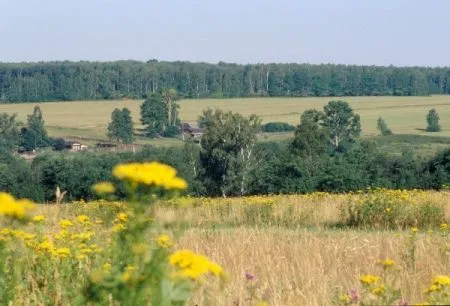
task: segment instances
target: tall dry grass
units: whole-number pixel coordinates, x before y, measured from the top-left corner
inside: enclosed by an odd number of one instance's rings
[[[257,300],[264,299],[271,305],[330,305],[337,292],[359,287],[359,276],[363,274],[381,274],[381,267],[375,262],[387,258],[395,260],[395,272],[398,276],[395,285],[402,290],[405,300],[416,303],[426,300],[423,290],[429,287],[432,278],[437,275],[450,275],[450,244],[448,238],[441,235],[437,226],[429,233],[427,228],[420,229],[414,244],[415,256],[413,261],[408,253],[411,233],[409,229],[388,231],[368,230],[345,227],[340,216],[340,208],[350,199],[361,195],[332,195],[319,193],[311,195],[260,197],[224,199],[196,199],[184,198],[158,205],[155,212],[156,219],[169,230],[187,229],[175,245],[177,249],[187,248],[207,256],[222,265],[229,275],[228,281],[223,290],[217,288],[212,292],[199,291],[192,300],[192,305],[204,305],[208,300],[211,305],[253,305]],[[58,223],[61,218],[72,218],[82,213],[102,219],[112,218],[115,210],[107,203],[88,203],[79,205],[63,205],[59,208],[50,205],[40,206],[37,213],[45,214],[48,219],[46,230],[50,232],[58,230]],[[412,194],[420,206],[421,199],[441,204],[444,209],[447,223],[450,219],[450,192],[418,191]],[[99,237],[107,237],[107,229],[104,233],[97,233]]]

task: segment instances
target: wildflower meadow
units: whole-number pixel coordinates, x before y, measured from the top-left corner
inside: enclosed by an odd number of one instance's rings
[[[91,187],[100,198],[90,202],[83,201],[59,204],[37,204],[0,192],[0,302],[6,305],[330,305],[383,305],[450,304],[450,191],[439,191],[370,189],[344,194],[314,193],[301,195],[259,196],[232,198],[199,198],[182,196],[187,184],[172,167],[156,162],[117,165],[112,172],[117,182],[99,182]],[[117,192],[125,193],[127,201],[117,201]]]

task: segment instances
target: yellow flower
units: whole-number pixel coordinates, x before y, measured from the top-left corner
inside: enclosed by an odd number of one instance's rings
[[[367,274],[369,275],[364,275],[360,277],[360,280],[362,284],[367,285],[369,285],[377,282],[382,279],[381,278],[377,276],[371,275]]]
[[[182,190],[187,188],[187,183],[182,179],[176,176],[176,170],[170,166],[157,162],[152,162],[150,163],[133,163],[117,165],[113,170],[113,174],[116,178],[125,180],[139,184],[158,187],[166,189],[178,189]]]
[[[35,246],[35,249],[39,251],[43,251],[52,252],[54,250],[54,246],[52,242],[47,240],[40,243]]]
[[[97,183],[92,186],[92,190],[96,193],[100,195],[111,194],[115,192],[115,188],[113,184],[109,182],[100,182],[98,183]]]
[[[41,215],[37,215],[33,217],[33,221],[38,223],[43,221],[45,220],[45,216]]]
[[[18,200],[14,199],[14,197],[9,194],[4,192],[0,192],[0,215],[1,215],[17,219],[23,219],[25,216],[27,211],[33,209],[35,206],[31,201],[27,200]]]
[[[211,261],[207,258],[201,255],[198,255],[193,252],[189,250],[180,250],[170,255],[169,259],[169,263],[174,266],[180,269],[180,276],[188,278],[195,280],[205,275],[211,274],[217,277],[224,277],[224,272],[221,266],[216,263]]]
[[[450,286],[450,278],[449,276],[441,275],[437,275],[433,280],[433,284],[437,285],[446,286]]]
[[[78,254],[77,256],[76,254],[76,259],[82,261],[80,260],[84,260],[87,259],[87,255],[83,254]]]
[[[445,230],[448,228],[448,224],[444,223],[440,225],[440,229],[444,231]]]
[[[339,296],[339,300],[344,303],[350,303],[352,299],[350,295],[344,293]]]
[[[113,232],[117,232],[125,230],[127,228],[122,224],[115,224],[112,229]]]
[[[133,274],[136,270],[137,269],[133,266],[130,265],[126,267],[124,272],[121,276],[120,279],[124,282],[129,282],[131,279]]]
[[[252,306],[269,306],[269,304],[265,301],[258,301],[257,303]]]
[[[385,293],[385,288],[384,284],[382,284],[376,287],[371,290],[372,294],[379,296],[383,296]]]
[[[417,227],[413,227],[412,229],[411,227],[411,232],[414,234],[420,231],[419,230]]]
[[[54,255],[60,258],[65,258],[71,255],[71,252],[69,248],[59,248],[54,251]]]
[[[103,271],[108,272],[112,271],[111,270],[111,264],[109,263],[105,263],[103,266]]]
[[[60,221],[59,224],[61,228],[65,229],[69,227],[73,226],[73,222],[67,219],[64,219]]]
[[[395,261],[390,259],[386,259],[384,260],[379,262],[379,264],[383,266],[384,268],[388,268],[393,266],[395,263]]]
[[[86,215],[80,215],[76,217],[76,220],[80,223],[84,224],[89,222],[89,217]]]
[[[428,294],[439,291],[441,290],[441,286],[435,285],[431,285],[430,288],[429,288],[423,292],[427,293],[425,294]]]
[[[168,235],[163,234],[159,236],[158,236],[156,240],[159,247],[162,248],[169,248],[173,246],[173,243],[171,239]]]
[[[124,213],[118,213],[116,219],[117,222],[127,222],[128,220],[128,215]]]

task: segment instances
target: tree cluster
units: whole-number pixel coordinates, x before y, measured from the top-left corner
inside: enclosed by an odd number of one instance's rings
[[[165,88],[174,88],[182,98],[268,96],[365,96],[388,95],[408,96],[450,93],[450,68],[401,67],[353,66],[324,64],[320,65],[298,64],[265,64],[243,65],[224,63],[213,64],[182,62],[160,62],[153,60],[148,62],[130,61],[98,62],[66,62],[26,63],[0,63],[0,102],[85,100],[132,98],[147,98],[148,93],[155,93]]]
[[[178,117],[179,110],[179,106],[177,102],[179,98],[175,89],[165,89],[158,92],[150,94],[141,106],[141,122],[145,127],[146,135],[152,138],[158,136],[173,137],[179,134],[179,129],[180,121]]]

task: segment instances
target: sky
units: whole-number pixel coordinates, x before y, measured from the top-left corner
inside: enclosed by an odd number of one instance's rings
[[[371,65],[420,66],[450,66],[450,0],[227,0],[5,0],[0,0],[0,62],[10,62],[68,60],[110,61],[130,59],[144,61],[151,59],[171,61],[177,60],[199,62],[270,63],[325,63]]]

